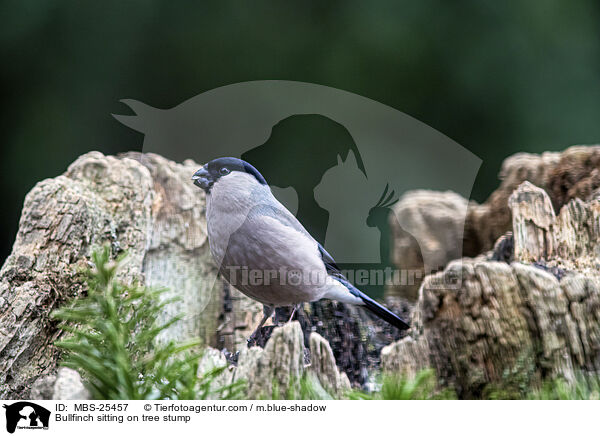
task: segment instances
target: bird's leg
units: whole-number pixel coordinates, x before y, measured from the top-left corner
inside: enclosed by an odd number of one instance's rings
[[[287,322],[291,322],[296,312],[300,306],[300,304],[297,304],[293,306],[292,312]]]
[[[274,313],[274,307],[265,305],[263,305],[263,317],[257,327],[248,339],[247,342],[250,347],[253,343],[255,344],[260,334],[260,330],[269,317]]]

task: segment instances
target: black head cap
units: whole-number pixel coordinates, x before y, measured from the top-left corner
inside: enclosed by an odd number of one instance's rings
[[[267,182],[257,169],[249,163],[237,158],[229,157],[225,157],[215,159],[209,162],[202,168],[195,173],[193,177],[194,183],[206,191],[209,192],[213,184],[223,177],[235,171],[244,172],[252,175],[261,185],[267,185]]]

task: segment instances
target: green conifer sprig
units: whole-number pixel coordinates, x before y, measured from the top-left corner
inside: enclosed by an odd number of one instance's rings
[[[199,377],[198,368],[202,353],[197,351],[200,342],[196,340],[179,343],[157,340],[157,336],[182,318],[176,317],[160,322],[164,307],[177,299],[160,298],[166,290],[146,287],[137,284],[127,285],[114,278],[123,256],[111,261],[109,246],[92,254],[93,266],[85,272],[88,286],[88,296],[76,299],[69,305],[53,312],[52,316],[62,322],[60,328],[69,334],[56,345],[66,351],[62,364],[80,371],[95,399],[173,399],[236,398],[244,388],[238,383],[213,389],[214,381],[226,368],[217,368]]]

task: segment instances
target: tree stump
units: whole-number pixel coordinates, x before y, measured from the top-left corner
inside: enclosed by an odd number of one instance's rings
[[[578,371],[600,371],[600,270],[599,266],[600,220],[600,201],[594,199],[588,202],[577,199],[572,200],[555,216],[549,197],[543,190],[525,181],[510,197],[514,239],[514,263],[492,261],[493,253],[477,258],[451,262],[444,272],[425,278],[413,318],[415,327],[411,338],[406,338],[382,350],[382,367],[387,371],[414,373],[417,369],[429,366],[435,368],[442,383],[455,387],[461,398],[481,398],[490,387],[521,390],[516,395],[539,384],[544,378],[560,376],[573,381]],[[463,277],[461,285],[457,290],[436,286],[447,275]]]

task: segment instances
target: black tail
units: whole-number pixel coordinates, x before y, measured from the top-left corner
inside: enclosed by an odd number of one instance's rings
[[[365,304],[366,308],[379,317],[394,326],[401,330],[405,330],[410,328],[408,323],[385,307],[361,292],[358,291],[360,295],[356,295],[362,299]]]
[[[410,325],[401,318],[382,305],[377,302],[359,290],[346,280],[336,277],[336,279],[346,286],[350,291],[351,294],[361,299],[364,303],[367,309],[390,324],[401,330],[405,330],[410,328]]]

